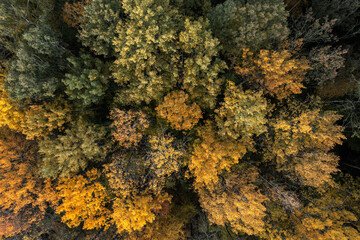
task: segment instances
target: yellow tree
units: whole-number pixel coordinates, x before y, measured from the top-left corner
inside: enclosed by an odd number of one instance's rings
[[[151,189],[156,192],[160,192],[163,188],[165,184],[166,179],[176,172],[178,172],[181,166],[181,162],[180,161],[184,153],[182,150],[176,148],[175,143],[175,138],[168,134],[164,134],[159,136],[151,136],[149,140],[151,150],[148,154],[146,165],[148,165],[153,176],[149,184]]]
[[[219,181],[219,175],[224,171],[229,171],[231,167],[238,163],[241,158],[247,153],[248,149],[252,149],[252,141],[248,139],[235,140],[231,139],[222,139],[217,135],[215,129],[209,121],[206,125],[198,130],[199,139],[196,140],[193,147],[193,151],[188,163],[189,170],[194,175],[195,181],[195,188],[205,187],[211,190]]]
[[[305,77],[306,71],[310,69],[308,61],[303,58],[294,58],[292,52],[286,49],[279,49],[278,51],[270,50],[260,50],[260,54],[256,55],[247,49],[243,49],[241,60],[239,66],[234,67],[237,73],[251,82],[258,84],[259,88],[271,96],[280,100],[288,97],[292,94],[300,94],[305,85],[301,84]]]
[[[152,194],[144,193],[124,198],[119,197],[115,199],[113,207],[113,212],[111,216],[117,228],[119,233],[124,232],[132,233],[132,232],[141,230],[146,224],[153,222],[158,214],[156,214],[157,211],[161,211],[164,207],[171,202],[171,197],[166,193],[161,193],[156,196],[152,196]]]
[[[317,108],[313,109],[305,108],[295,102],[291,105],[286,107],[287,111],[280,111],[279,116],[270,121],[270,126],[273,131],[269,132],[268,146],[265,150],[265,159],[276,163],[278,171],[282,172],[290,178],[297,181],[301,184],[320,188],[326,183],[330,184],[333,182],[331,174],[338,171],[337,167],[339,158],[334,154],[329,152],[336,144],[340,144],[345,137],[342,133],[343,128],[334,124],[342,117],[333,112],[327,111],[324,112]]]
[[[10,99],[7,93],[4,88],[4,80],[6,73],[5,69],[0,65],[0,127],[4,126],[8,126],[10,129],[18,131],[21,130],[21,125],[24,120],[24,115],[20,108],[17,106],[15,102]]]
[[[71,107],[65,99],[58,98],[50,102],[46,102],[42,105],[30,105],[25,112],[24,120],[22,124],[22,133],[26,135],[28,139],[33,139],[37,137],[44,138],[55,130],[61,131],[64,130],[64,124],[70,122],[71,118]]]
[[[83,223],[83,229],[92,229],[105,227],[105,230],[109,225],[109,218],[111,213],[105,206],[109,201],[105,187],[99,182],[100,174],[96,169],[87,172],[85,177],[81,175],[73,177],[60,178],[57,188],[61,204],[56,209],[56,213],[61,214],[62,212],[62,221],[70,227],[76,227]]]
[[[207,123],[204,127],[200,128],[198,132],[200,139],[196,140],[193,147],[193,151],[188,164],[190,172],[194,177],[194,185],[200,197],[200,203],[204,210],[209,214],[209,218],[212,223],[224,226],[228,224],[237,232],[244,232],[251,235],[257,234],[263,230],[265,224],[263,220],[266,208],[262,203],[267,199],[258,189],[254,183],[257,179],[257,169],[248,167],[243,163],[238,163],[249,150],[253,150],[252,146],[254,142],[249,138],[242,138],[238,141],[231,138],[223,139],[217,135],[215,130],[211,123]]]
[[[171,127],[177,130],[189,130],[193,128],[198,122],[201,117],[202,119],[202,113],[200,107],[195,103],[189,104],[188,101],[189,95],[182,91],[173,91],[164,97],[163,102],[155,109],[160,117],[166,119],[170,123]]]

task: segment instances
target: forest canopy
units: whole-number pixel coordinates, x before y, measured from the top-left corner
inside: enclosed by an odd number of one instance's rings
[[[203,240],[265,239],[324,240],[360,239],[360,41],[360,0],[354,0],[118,0],[1,0],[0,5],[0,239],[15,240],[71,239],[178,240],[184,239]]]

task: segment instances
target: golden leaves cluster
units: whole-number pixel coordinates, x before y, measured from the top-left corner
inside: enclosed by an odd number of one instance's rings
[[[200,108],[196,103],[190,104],[186,104],[190,96],[183,91],[173,91],[164,97],[164,101],[156,108],[156,110],[159,116],[165,119],[170,123],[171,127],[177,130],[189,130],[193,128],[198,122],[201,117],[202,119],[202,113]]]

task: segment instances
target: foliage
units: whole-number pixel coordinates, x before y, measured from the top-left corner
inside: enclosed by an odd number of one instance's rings
[[[114,121],[111,125],[112,129],[111,133],[112,135],[119,145],[126,148],[130,148],[132,146],[137,146],[142,139],[144,130],[149,127],[149,121],[144,113],[140,111],[138,112],[134,112],[130,110],[126,112],[116,108],[110,112],[110,118]]]
[[[253,51],[260,49],[267,49],[271,48],[273,44],[278,44],[285,40],[289,33],[289,29],[287,27],[286,19],[288,14],[285,10],[284,2],[280,0],[257,0],[253,1],[235,0],[228,0],[223,3],[218,5],[208,14],[211,24],[211,28],[217,38],[219,38],[224,48],[225,52],[234,57],[241,55],[241,49],[248,48]]]
[[[233,82],[228,82],[224,100],[220,109],[216,110],[217,116],[215,117],[219,130],[220,128],[219,134],[222,136],[228,136],[236,139],[240,137],[250,138],[254,135],[259,135],[266,131],[266,127],[267,121],[266,116],[268,108],[266,101],[262,96],[261,92],[246,91],[244,92],[241,88],[236,86]]]
[[[64,124],[65,124],[71,121],[71,107],[67,101],[58,97],[55,101],[51,102],[46,102],[42,105],[30,105],[24,116],[24,120],[22,124],[22,133],[26,135],[28,139],[33,139],[37,137],[44,138],[50,134],[55,130],[62,131],[64,128]]]
[[[58,176],[63,177],[68,175],[77,173],[80,171],[85,169],[90,161],[96,162],[103,161],[107,153],[108,147],[104,140],[106,133],[105,127],[100,127],[89,123],[82,119],[73,124],[69,129],[65,130],[65,135],[60,135],[54,139],[47,139],[39,141],[39,151],[43,156],[40,172],[43,177],[56,177]]]
[[[341,140],[345,138],[342,132],[342,127],[334,124],[341,117],[333,112],[327,111],[324,112],[317,108],[311,109],[302,109],[300,103],[297,107],[294,102],[294,105],[289,107],[288,112],[283,112],[276,118],[271,121],[270,125],[274,132],[269,132],[268,146],[265,151],[266,151],[265,159],[275,161],[278,171],[283,171],[285,175],[301,184],[321,188],[325,183],[332,184],[333,182],[331,174],[337,172],[338,157],[329,152],[336,144],[341,144]]]
[[[347,50],[343,50],[339,47],[332,50],[330,46],[326,46],[321,48],[314,48],[309,52],[310,65],[312,66],[312,70],[309,72],[310,78],[314,80],[318,85],[323,85],[329,81],[334,81],[338,73],[338,70],[343,67],[345,63],[345,59],[343,55],[347,53]]]
[[[120,20],[121,11],[121,1],[107,0],[91,0],[91,2],[85,6],[82,15],[79,33],[79,38],[84,46],[88,47],[94,52],[99,55],[113,55],[114,51],[112,44],[115,36],[115,29],[117,24]]]
[[[109,225],[109,219],[110,211],[104,207],[108,200],[105,187],[98,181],[100,174],[96,169],[87,172],[86,177],[79,175],[71,178],[69,177],[59,179],[59,183],[56,189],[59,191],[59,196],[62,202],[56,209],[56,213],[64,213],[61,220],[70,227],[74,227],[79,226],[83,221],[83,229],[92,229],[105,227],[105,230]]]
[[[242,55],[242,60],[239,66],[235,67],[237,74],[256,84],[266,93],[273,97],[275,97],[280,100],[288,97],[292,94],[299,94],[304,86],[302,83],[305,77],[306,71],[310,69],[308,61],[303,58],[300,59],[292,58],[292,53],[286,49],[277,51],[269,50],[261,50],[258,56],[247,49],[244,49]]]
[[[4,79],[6,74],[4,69],[0,66],[0,127],[7,126],[11,129],[14,130],[20,130],[22,121],[24,121],[24,115],[20,108],[17,106],[16,102],[12,101],[9,97],[5,89],[4,88]]]
[[[19,43],[23,40],[22,35],[30,28],[38,24],[39,20],[45,17],[50,13],[52,8],[53,8],[54,2],[53,0],[5,0],[0,2],[0,39],[5,42],[8,50],[15,52],[17,48]]]
[[[44,188],[43,182],[36,175],[34,165],[36,158],[35,154],[36,150],[33,144],[25,140],[24,137],[5,128],[1,128],[0,131],[0,203],[0,217],[1,221],[0,228],[0,235],[10,236],[21,231],[25,231],[30,228],[32,224],[40,221],[44,216],[47,206],[47,197],[41,194],[47,192]]]
[[[151,150],[148,154],[148,158],[146,164],[149,165],[151,171],[155,178],[151,180],[150,187],[153,191],[158,192],[162,189],[165,184],[166,179],[170,177],[173,174],[179,171],[181,164],[180,160],[183,155],[183,151],[174,147],[175,138],[168,134],[164,134],[159,136],[150,136],[149,142]]]
[[[202,117],[202,113],[200,107],[196,103],[190,104],[185,103],[188,101],[189,95],[182,91],[175,91],[170,93],[164,97],[164,101],[156,108],[156,110],[159,116],[166,119],[171,125],[173,129],[180,130],[188,130],[192,129]]]
[[[241,158],[247,153],[247,151],[252,149],[252,141],[248,139],[232,140],[234,139],[222,139],[217,136],[214,128],[210,122],[198,130],[199,139],[194,142],[193,151],[188,164],[190,172],[194,175],[195,179],[194,186],[197,188],[205,187],[211,189],[217,185],[220,180],[219,175],[224,171],[230,171],[231,167],[238,163]]]
[[[154,197],[150,195],[146,194],[138,195],[125,199],[121,198],[116,198],[114,202],[112,217],[114,222],[117,226],[118,232],[126,231],[130,233],[134,231],[141,230],[146,224],[155,221],[156,215],[154,212],[163,210],[164,203],[171,201],[171,197],[166,193],[162,193],[159,195]]]
[[[62,18],[64,22],[68,25],[72,27],[76,27],[78,28],[84,13],[84,9],[85,5],[90,1],[88,0],[84,0],[86,1],[80,1],[71,3],[67,2],[64,5],[62,11]]]
[[[243,232],[249,235],[256,235],[263,231],[265,223],[264,223],[263,219],[266,215],[266,209],[263,203],[267,199],[254,184],[257,178],[257,170],[253,168],[247,169],[243,166],[240,165],[241,171],[237,177],[236,174],[230,174],[225,180],[225,185],[219,186],[215,189],[199,189],[200,202],[205,211],[209,213],[209,221],[215,224],[224,226],[228,223],[237,232]]]
[[[72,65],[71,71],[65,74],[65,77],[62,81],[66,87],[65,93],[68,95],[71,100],[73,100],[81,106],[86,106],[99,103],[103,98],[108,87],[108,75],[106,66],[100,59],[94,58],[90,55],[81,52],[79,57],[72,57],[68,58],[68,62]]]
[[[15,100],[35,99],[39,99],[47,97],[53,97],[55,92],[60,86],[60,81],[61,71],[64,67],[63,57],[65,52],[57,35],[48,23],[44,22],[40,22],[37,26],[31,28],[23,34],[24,41],[19,44],[16,51],[14,60],[11,62],[8,74],[5,79],[5,89],[7,90],[10,97]]]
[[[170,6],[167,0],[156,1],[152,0],[140,1],[123,0],[123,7],[129,18],[118,23],[116,31],[118,35],[113,42],[117,55],[117,59],[113,65],[115,81],[122,87],[118,94],[117,100],[122,104],[134,103],[139,104],[143,102],[149,103],[153,100],[160,101],[165,93],[171,90],[178,84],[182,84],[184,89],[190,94],[190,99],[196,99],[203,107],[214,107],[216,97],[219,92],[221,81],[217,76],[225,66],[219,59],[213,60],[218,54],[218,41],[212,37],[207,29],[207,22],[201,19],[197,21],[184,20],[176,9]]]

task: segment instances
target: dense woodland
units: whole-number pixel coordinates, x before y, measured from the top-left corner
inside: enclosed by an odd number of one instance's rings
[[[0,0],[0,239],[73,240],[143,240],[212,239],[216,240],[255,239],[333,240],[360,239],[360,151],[360,0],[83,0]]]

